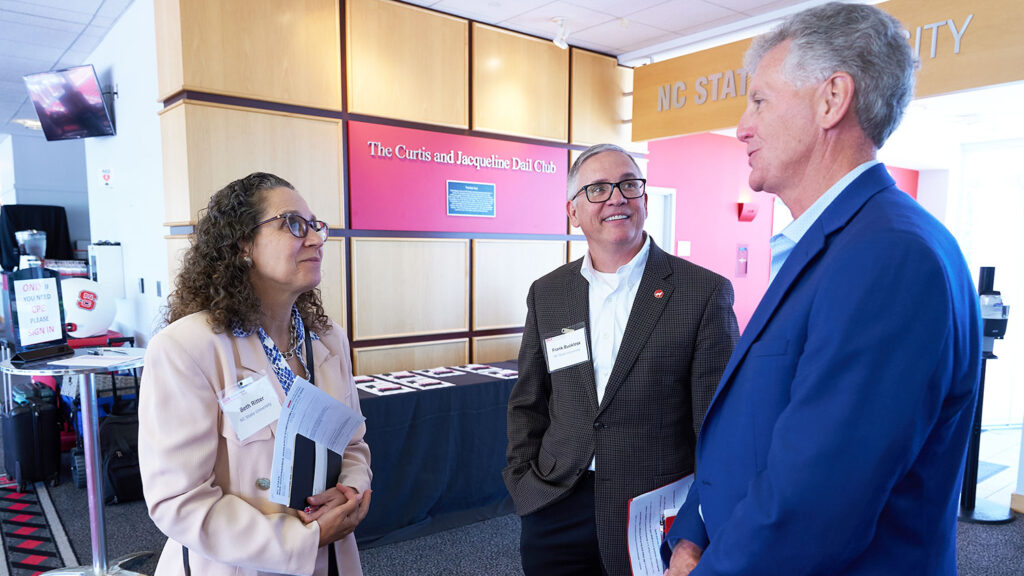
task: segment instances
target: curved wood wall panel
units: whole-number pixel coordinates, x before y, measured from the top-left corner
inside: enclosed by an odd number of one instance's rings
[[[321,268],[321,281],[320,285],[321,299],[326,314],[333,320],[343,326],[347,326],[346,309],[346,288],[345,278],[346,272],[345,249],[345,240],[341,238],[329,238],[323,248],[323,258]]]
[[[473,240],[473,330],[504,328],[522,328],[526,320],[527,308],[526,301],[530,285],[538,278],[565,263],[566,242],[560,241],[499,240]]]
[[[162,99],[182,89],[208,92],[341,111],[341,41],[339,0],[289,0],[286,4],[276,0],[156,0],[156,14],[173,22],[162,24],[158,21],[158,55],[159,89]],[[180,59],[181,74],[176,70]],[[176,8],[179,18],[172,18]]]
[[[442,366],[463,365],[468,363],[468,341],[464,338],[420,343],[358,348],[353,350],[353,372],[357,375],[371,374]]]
[[[495,336],[477,337],[472,339],[473,357],[473,363],[490,363],[517,359],[522,338],[522,334],[513,334]]]
[[[568,140],[569,51],[560,49],[551,42],[480,24],[473,23],[472,128],[483,131],[564,142]]]
[[[341,120],[312,117],[227,106],[186,100],[164,110],[161,118],[164,167],[165,217],[169,223],[195,222],[199,210],[205,208],[212,194],[230,182],[255,171],[271,172],[290,182],[302,194],[316,216],[335,228],[344,227],[342,207]]]
[[[359,340],[464,331],[468,330],[468,283],[469,241],[464,239],[352,238],[352,282],[353,339]]]
[[[164,210],[165,225],[186,225],[191,223],[196,210],[192,209],[189,194],[189,173],[188,154],[189,146],[185,104],[181,102],[160,112],[162,165],[165,212]]]
[[[182,62],[182,46],[181,13],[180,0],[154,0],[154,13],[157,56],[158,90],[161,100],[183,88],[184,80]]]
[[[468,24],[466,20],[385,0],[347,0],[346,6],[347,108],[349,112],[463,128],[468,128]]]

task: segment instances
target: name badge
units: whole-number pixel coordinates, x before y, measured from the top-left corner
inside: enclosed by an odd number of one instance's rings
[[[258,381],[251,378],[246,378],[233,387],[224,391],[220,394],[219,401],[222,411],[229,420],[239,440],[243,441],[261,429],[276,421],[280,417],[281,405],[272,384],[266,376],[262,376]]]
[[[571,366],[589,361],[589,353],[587,345],[586,327],[581,327],[577,329],[565,329],[561,335],[544,338],[544,350],[547,363],[548,372],[552,373]]]

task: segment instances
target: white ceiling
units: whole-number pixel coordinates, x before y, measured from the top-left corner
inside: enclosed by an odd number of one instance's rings
[[[554,38],[559,30],[554,18],[564,19],[568,44],[617,56],[622,64],[635,66],[755,35],[789,14],[826,0],[405,0],[409,3],[545,38]],[[22,75],[83,64],[133,0],[0,0],[0,133],[42,136],[14,122],[18,119],[37,119],[22,81]],[[938,153],[959,142],[1020,138],[1024,131],[1024,108],[1016,104],[1024,99],[1024,84],[914,101],[903,125],[883,151],[886,160],[913,168],[939,168],[947,155]]]
[[[37,131],[31,131],[12,121],[16,119],[38,120],[28,96],[22,77],[28,74],[51,70],[57,70],[85,63],[85,59],[92,53],[132,0],[0,0],[0,133],[42,135]]]

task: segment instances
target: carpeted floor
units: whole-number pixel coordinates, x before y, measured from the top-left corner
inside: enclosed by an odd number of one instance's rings
[[[425,537],[360,551],[365,576],[518,576],[522,574],[519,564],[518,545],[519,521],[515,515],[508,515]],[[1024,576],[1024,518],[1010,524],[993,526],[960,523],[958,533],[959,566],[961,576]],[[164,540],[148,518],[141,502],[106,507],[108,547],[108,557],[115,558],[128,553],[143,550],[159,551]],[[49,490],[80,563],[87,563],[91,557],[84,492],[66,482]],[[151,574],[155,563],[155,557],[141,572]]]
[[[508,515],[417,539],[360,551],[365,576],[520,576],[518,545],[519,521],[515,515]],[[1024,517],[1008,525],[977,525],[960,523],[958,531],[958,557],[961,576],[1024,576]],[[147,550],[159,553],[165,539],[149,519],[143,502],[105,506],[107,554],[111,561],[126,554]],[[65,461],[62,482],[53,488],[36,482],[35,490],[45,489],[46,495],[37,499],[44,500],[48,496],[59,518],[59,526],[54,526],[54,532],[63,529],[78,564],[90,564],[91,552],[86,494],[71,483]],[[23,510],[42,508],[35,498],[25,498],[23,507],[17,501],[25,497],[13,498],[17,507],[2,516],[14,518]],[[0,576],[20,576],[36,572],[14,571],[10,555],[0,564]],[[144,565],[136,570],[151,575],[156,567],[156,555]],[[40,550],[53,550],[53,545],[41,540]],[[11,528],[3,524],[4,537],[19,527]],[[52,565],[52,556],[46,556],[46,566]],[[30,519],[18,518],[23,522],[30,523]]]

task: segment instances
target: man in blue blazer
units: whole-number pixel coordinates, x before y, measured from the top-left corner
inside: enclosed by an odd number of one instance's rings
[[[980,374],[981,326],[975,290],[962,254],[949,232],[896,186],[884,167],[875,160],[876,152],[897,125],[912,94],[915,63],[899,22],[872,6],[830,3],[798,14],[752,44],[745,65],[751,72],[749,102],[736,133],[747,146],[751,188],[778,194],[796,219],[772,241],[772,281],[729,361],[698,438],[695,482],[661,550],[672,575],[955,574],[957,498]]]

